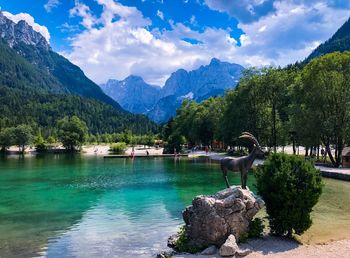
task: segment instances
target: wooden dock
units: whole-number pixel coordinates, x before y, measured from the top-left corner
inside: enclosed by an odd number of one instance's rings
[[[156,158],[160,157],[163,158],[167,158],[171,157],[173,158],[175,157],[174,154],[157,154],[155,155],[135,155],[134,158]],[[131,156],[129,155],[105,155],[104,158],[131,158]],[[177,154],[176,157],[188,157],[188,154]]]

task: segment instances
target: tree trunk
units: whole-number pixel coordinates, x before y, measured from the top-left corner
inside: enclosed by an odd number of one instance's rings
[[[341,164],[341,160],[343,147],[343,143],[341,139],[338,140],[337,149],[336,162],[338,168]]]
[[[276,144],[277,146],[276,131],[276,110],[275,103],[273,103],[272,106],[272,117],[273,121],[272,134],[272,144],[274,149],[274,153],[278,152],[277,151],[277,147]]]
[[[331,152],[331,150],[329,144],[326,144],[326,152],[328,155],[331,161],[333,166],[336,167],[338,167],[336,161],[333,156]]]
[[[295,140],[293,137],[293,154],[296,155],[296,147]]]

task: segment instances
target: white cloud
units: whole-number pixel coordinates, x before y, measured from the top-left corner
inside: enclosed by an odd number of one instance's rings
[[[241,23],[238,25],[245,33],[242,43],[242,47],[238,52],[242,55],[252,57],[245,62],[251,65],[267,64],[284,65],[306,58],[317,45],[330,37],[348,18],[349,14],[349,10],[339,9],[334,9],[323,3],[319,3],[311,6],[302,3],[297,5],[291,1],[277,1],[274,5],[275,13],[271,15],[263,17],[257,21],[249,24],[245,24]]]
[[[60,1],[58,0],[48,0],[48,2],[44,5],[44,9],[48,12],[51,12],[52,10],[53,9],[60,5]]]
[[[193,25],[197,25],[198,24],[195,16],[193,14],[190,19],[190,23]]]
[[[238,24],[244,33],[240,38],[241,46],[238,46],[236,40],[230,36],[230,29],[203,28],[200,33],[181,23],[169,22],[171,30],[148,29],[152,22],[134,7],[128,7],[112,0],[96,0],[104,8],[100,17],[95,17],[87,6],[82,5],[78,2],[73,10],[71,10],[71,15],[81,17],[82,23],[86,29],[72,39],[72,51],[65,54],[69,59],[81,67],[87,75],[97,83],[101,83],[111,78],[122,79],[131,74],[140,75],[149,83],[162,85],[171,73],[180,68],[191,70],[209,62],[212,57],[216,57],[224,61],[234,62],[247,66],[274,65],[285,65],[303,59],[321,42],[329,38],[348,17],[348,11],[340,8],[333,8],[321,3],[312,6],[301,3],[294,3],[290,0],[274,2],[274,13],[264,16],[253,22]],[[186,38],[200,42],[200,44],[192,44],[184,40]],[[254,0],[256,4],[264,0]]]
[[[34,18],[29,14],[25,13],[20,13],[15,15],[11,13],[4,11],[3,14],[8,18],[14,22],[17,23],[21,20],[22,20],[26,21],[29,25],[33,27],[33,29],[43,35],[43,36],[49,43],[50,38],[50,34],[47,28],[48,27],[46,27],[35,22]]]
[[[164,20],[164,15],[162,11],[158,10],[157,11],[157,16],[162,20]]]
[[[71,9],[69,13],[71,17],[73,17],[77,16],[82,18],[81,24],[86,28],[90,29],[96,23],[96,19],[93,15],[89,7],[86,5],[76,0],[74,8]]]
[[[226,54],[234,50],[236,43],[229,35],[228,31],[208,28],[202,33],[196,32],[182,24],[173,24],[171,31],[148,30],[151,21],[143,16],[136,8],[123,6],[117,2],[105,0],[98,0],[99,3],[103,5],[104,10],[101,16],[83,32],[77,35],[72,42],[73,52],[64,54],[72,61],[83,68],[87,75],[100,84],[110,78],[122,79],[130,74],[142,75],[146,81],[155,84],[163,84],[171,72],[179,68],[191,69],[199,65],[209,62],[212,56],[216,56],[224,58]],[[196,46],[182,40],[184,38],[193,38],[204,43]],[[116,15],[120,18],[114,22],[113,19]],[[81,16],[83,20],[86,14],[83,12]],[[100,24],[97,28],[96,24]]]
[[[235,17],[240,21],[246,23],[258,20],[261,17],[269,14],[274,11],[273,4],[274,0],[246,0],[242,1],[220,0],[204,0],[204,3],[210,8],[214,10],[227,13]],[[290,0],[283,0],[288,1]]]

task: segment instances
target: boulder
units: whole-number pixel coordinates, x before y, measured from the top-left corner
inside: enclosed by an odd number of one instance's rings
[[[189,246],[198,248],[203,247],[207,247],[212,245],[221,246],[231,234],[238,240],[242,234],[247,232],[249,227],[249,223],[260,209],[264,207],[264,202],[247,189],[243,189],[239,186],[235,186],[224,190],[210,196],[198,196],[193,199],[192,204],[183,211],[183,218],[185,222],[185,227]]]
[[[201,252],[201,255],[213,255],[217,253],[217,247],[213,245],[211,246],[210,246]]]
[[[227,239],[223,245],[221,246],[219,250],[219,254],[224,257],[228,256],[232,256],[236,254],[236,253],[239,249],[238,245],[237,245],[235,236],[232,233]]]

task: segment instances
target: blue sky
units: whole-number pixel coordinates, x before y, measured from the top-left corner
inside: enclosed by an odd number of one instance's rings
[[[211,58],[216,57],[222,60],[241,64],[245,66],[284,65],[303,59],[319,44],[331,36],[350,16],[350,1],[334,0],[205,0],[39,0],[32,1],[21,0],[0,0],[0,6],[7,16],[15,21],[23,18],[36,29],[46,36],[54,50],[62,54],[81,67],[86,74],[97,83],[101,83],[110,78],[122,79],[131,74],[140,75],[149,83],[162,85],[171,73],[180,68],[191,70],[209,62]]]

